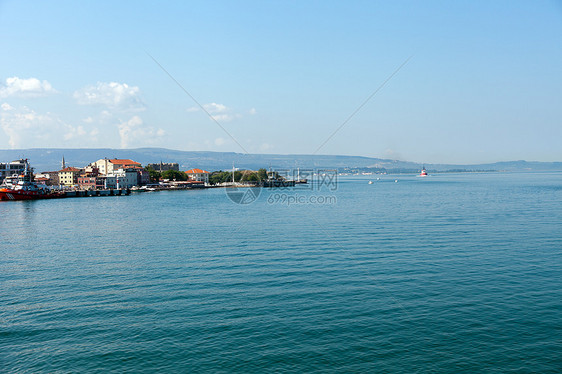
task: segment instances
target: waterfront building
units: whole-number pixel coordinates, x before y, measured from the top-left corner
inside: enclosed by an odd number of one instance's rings
[[[80,189],[84,190],[88,190],[103,189],[106,182],[99,176],[99,169],[94,166],[90,165],[86,167],[78,178],[77,182]]]
[[[85,175],[92,176],[96,176],[100,174],[99,168],[93,165],[87,165],[83,170],[83,174]]]
[[[36,184],[48,185],[48,184],[50,180],[48,177],[44,177],[40,176],[39,177],[35,176],[34,178],[34,182],[38,183]]]
[[[72,186],[76,185],[78,181],[78,177],[81,171],[80,169],[72,167],[66,167],[58,172],[59,178],[59,182],[61,185],[68,186]]]
[[[100,176],[99,179],[100,177],[104,189],[116,189],[117,187],[117,178],[114,176]]]
[[[130,168],[124,169],[122,168],[115,171],[110,175],[107,176],[112,176],[116,178],[116,182],[117,188],[129,188],[138,185],[138,174],[136,168]]]
[[[103,177],[97,176],[89,176],[83,175],[78,177],[78,181],[77,182],[79,186],[80,189],[85,190],[90,190],[103,189],[105,185],[105,181]]]
[[[149,182],[150,184],[150,174],[147,170],[141,169],[136,169],[137,171],[137,184],[142,186],[143,185],[147,185]]]
[[[109,159],[105,158],[97,161],[89,165],[98,168],[100,174],[105,175],[110,175],[119,169],[134,168],[142,168],[141,164],[132,160],[128,159]]]
[[[39,180],[44,181],[45,184],[51,186],[58,186],[59,184],[59,178],[58,171],[44,171],[44,172],[36,174],[35,175],[35,181]]]
[[[21,160],[17,160],[7,163],[0,163],[0,183],[7,177],[16,174],[20,174],[24,172],[25,168],[26,160],[24,159],[19,159]]]
[[[179,171],[179,164],[177,163],[165,163],[162,162],[158,163],[151,163],[146,166],[149,167],[155,170],[156,171],[161,172],[171,170]]]
[[[190,180],[194,181],[203,182],[206,184],[210,183],[209,182],[209,172],[201,169],[195,168],[196,169],[192,169],[185,171],[185,172]]]

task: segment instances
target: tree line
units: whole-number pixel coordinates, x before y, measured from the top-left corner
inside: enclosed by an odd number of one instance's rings
[[[149,166],[145,166],[145,170],[149,172],[149,178],[151,183],[158,183],[159,181],[164,179],[178,181],[187,181],[188,177],[186,173],[181,171],[173,170],[168,170],[161,172],[157,171]]]
[[[168,170],[160,172],[148,166],[144,169],[149,172],[150,182],[155,183],[159,182],[160,180],[187,181],[188,177],[185,172],[173,170]],[[234,171],[234,181],[239,183],[248,182],[253,182],[257,183],[268,179],[268,174],[265,168],[262,168],[257,171],[247,170],[242,170]],[[233,181],[232,171],[220,171],[214,171],[209,174],[209,183],[212,185]],[[278,173],[274,172],[273,178],[277,178],[279,177]]]

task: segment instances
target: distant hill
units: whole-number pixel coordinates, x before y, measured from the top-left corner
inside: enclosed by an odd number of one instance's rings
[[[251,169],[266,168],[270,167],[278,169],[293,168],[361,169],[384,170],[388,172],[410,172],[419,170],[422,165],[418,163],[395,160],[354,156],[332,155],[292,155],[270,154],[246,154],[231,152],[181,151],[162,148],[113,149],[106,148],[98,149],[76,149],[34,148],[32,149],[0,150],[0,162],[10,161],[21,158],[28,158],[37,172],[59,170],[61,165],[61,160],[64,155],[67,166],[82,167],[101,158],[123,158],[132,159],[143,164],[162,162],[178,162],[182,170],[193,168],[200,168],[211,171],[231,169],[233,164],[238,168]],[[562,162],[544,162],[511,161],[486,164],[466,165],[438,164],[424,164],[429,171],[473,171],[490,170],[513,171],[562,171]]]

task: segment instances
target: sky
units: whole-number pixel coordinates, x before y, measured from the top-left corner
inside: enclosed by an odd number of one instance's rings
[[[218,1],[0,1],[0,149],[43,148],[120,148],[161,147],[180,150],[256,153],[357,155],[430,163],[476,163],[513,160],[562,161],[562,1]]]

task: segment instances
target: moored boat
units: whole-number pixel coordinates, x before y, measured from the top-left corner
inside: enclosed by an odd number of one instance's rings
[[[63,194],[49,190],[46,186],[39,185],[33,181],[33,176],[32,171],[27,160],[25,160],[25,168],[22,175],[14,175],[6,179],[0,187],[0,201],[21,200],[32,200],[53,198],[62,197]]]

